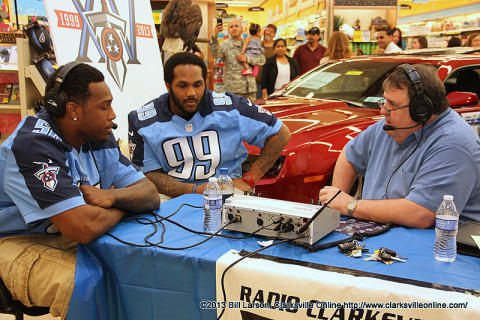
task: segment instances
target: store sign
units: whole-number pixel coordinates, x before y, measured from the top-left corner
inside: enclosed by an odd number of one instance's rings
[[[397,0],[358,0],[354,1],[350,0],[335,0],[335,6],[346,6],[351,7],[368,6],[372,7],[375,6],[386,7],[390,6],[395,7],[397,6]]]
[[[355,30],[353,36],[353,42],[370,42],[370,31],[365,31]]]
[[[154,22],[154,24],[161,24],[162,13],[161,10],[159,11],[152,11],[153,18]]]

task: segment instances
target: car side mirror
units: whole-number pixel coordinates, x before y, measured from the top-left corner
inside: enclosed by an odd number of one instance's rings
[[[450,103],[450,107],[453,109],[466,106],[470,106],[475,105],[479,103],[479,99],[476,93],[467,92],[453,91],[455,92],[451,92],[447,95],[447,99],[448,99]]]

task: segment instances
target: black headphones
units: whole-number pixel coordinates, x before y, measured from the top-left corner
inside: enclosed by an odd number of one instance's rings
[[[45,94],[44,101],[44,105],[48,113],[55,117],[61,117],[65,114],[66,110],[66,106],[68,99],[64,93],[60,89],[63,82],[71,70],[82,63],[80,62],[74,61],[64,65],[56,77],[54,86]]]
[[[410,100],[409,110],[410,116],[414,121],[418,123],[425,124],[429,120],[433,113],[433,105],[429,97],[424,94],[420,78],[418,74],[414,68],[409,64],[402,64],[396,67],[405,73],[411,82],[415,90],[415,96]]]

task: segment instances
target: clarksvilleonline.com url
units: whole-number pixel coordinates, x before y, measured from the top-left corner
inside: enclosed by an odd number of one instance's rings
[[[199,306],[203,309],[277,309],[281,310],[318,309],[466,309],[468,305],[468,302],[453,302],[449,303],[429,302],[388,302],[384,303],[378,302],[345,302],[341,303],[337,302],[322,301],[294,302],[283,302],[277,301],[273,303],[237,301],[222,302],[212,301],[202,301]]]
[[[316,308],[327,309],[333,308],[358,309],[466,309],[468,306],[468,302],[453,302],[449,303],[441,302],[443,303],[435,302],[419,302],[415,301],[411,302],[388,302],[384,303],[378,302],[367,302],[363,301],[361,302],[345,302],[341,303],[329,302],[316,302],[315,305]]]

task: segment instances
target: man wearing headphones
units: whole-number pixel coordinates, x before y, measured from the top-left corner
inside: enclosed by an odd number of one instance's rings
[[[343,191],[329,204],[333,208],[338,209],[343,215],[382,223],[391,222],[398,225],[421,228],[427,228],[433,225],[435,220],[435,213],[445,194],[453,194],[456,207],[461,214],[460,219],[480,221],[480,140],[469,125],[454,111],[450,109],[443,84],[439,78],[436,69],[428,65],[412,65],[402,64],[383,83],[385,102],[380,104],[384,119],[369,127],[346,145],[338,158],[334,172],[332,185],[320,190],[319,198],[322,203],[331,199],[339,189]],[[358,174],[365,177],[361,200],[356,200],[348,194]]]
[[[44,106],[35,117],[29,116],[23,119],[15,131],[0,147],[0,275],[13,297],[27,306],[50,307],[50,314],[65,319],[74,285],[77,243],[87,243],[106,233],[125,216],[157,209],[159,205],[159,197],[154,185],[120,153],[113,135],[115,113],[112,108],[112,96],[101,72],[86,64],[74,62],[59,68],[47,81]]]

